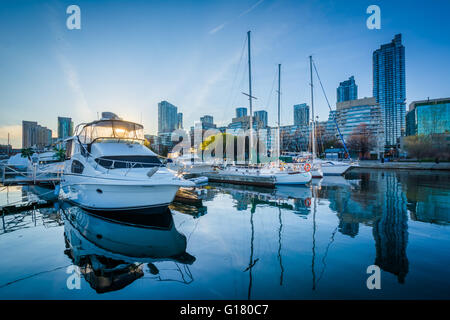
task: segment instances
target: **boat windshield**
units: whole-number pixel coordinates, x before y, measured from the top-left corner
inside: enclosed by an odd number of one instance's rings
[[[87,144],[91,143],[96,140],[96,141],[103,140],[107,141],[113,139],[123,140],[127,141],[140,140],[144,140],[143,126],[139,124],[134,123],[120,120],[103,120],[101,121],[97,121],[84,126],[79,135],[78,135],[81,143]]]

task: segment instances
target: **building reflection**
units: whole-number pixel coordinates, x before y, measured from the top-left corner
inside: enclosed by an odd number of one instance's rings
[[[398,176],[396,172],[367,171],[363,172],[353,172],[347,176],[353,182],[346,186],[320,186],[319,197],[329,199],[331,209],[336,212],[339,219],[338,232],[351,237],[357,237],[361,224],[372,227],[372,231],[375,242],[376,252],[375,264],[385,271],[396,275],[400,283],[404,283],[409,267],[406,251],[408,240],[408,232],[407,199]]]
[[[373,227],[373,236],[375,240],[376,252],[375,265],[377,265],[383,270],[396,275],[399,283],[404,283],[409,269],[409,263],[406,252],[408,240],[407,208],[406,207],[407,201],[401,185],[395,173],[389,172],[379,176],[379,191],[380,199],[383,203],[381,217],[376,220]]]
[[[406,197],[408,201],[407,207],[410,212],[410,217],[412,220],[437,224],[446,225],[450,223],[450,191],[448,187],[450,184],[450,174],[444,172],[440,172],[430,175],[425,172],[417,172],[399,176],[403,186],[406,186]]]

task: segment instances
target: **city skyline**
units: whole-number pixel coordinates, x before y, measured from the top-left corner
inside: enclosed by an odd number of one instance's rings
[[[136,1],[134,6],[102,1],[94,3],[79,1],[82,17],[82,30],[66,30],[65,25],[67,1],[56,4],[52,2],[31,3],[21,7],[13,2],[2,2],[0,13],[1,34],[4,40],[0,54],[0,66],[4,77],[0,77],[0,143],[6,143],[9,131],[13,148],[21,145],[21,120],[35,121],[57,132],[57,116],[70,116],[75,124],[96,119],[97,112],[111,111],[128,120],[140,122],[141,118],[147,133],[157,133],[157,103],[167,99],[183,112],[185,128],[190,127],[200,115],[211,114],[219,126],[228,124],[236,107],[248,107],[248,99],[240,93],[248,90],[245,75],[246,54],[241,57],[247,31],[252,29],[253,87],[256,99],[254,109],[268,111],[269,126],[275,126],[276,117],[276,99],[273,87],[277,64],[282,63],[282,100],[281,125],[291,124],[293,116],[292,105],[310,102],[307,55],[313,55],[328,97],[332,102],[338,83],[352,75],[358,80],[359,97],[372,97],[372,53],[383,44],[389,43],[395,34],[401,33],[406,51],[406,102],[450,95],[445,85],[450,79],[443,70],[449,70],[449,41],[438,35],[450,32],[448,25],[441,24],[450,5],[444,1],[426,4],[381,1],[382,30],[369,30],[366,26],[366,9],[371,3],[363,1],[350,1],[344,6],[325,1],[320,3],[265,1],[213,2],[193,5],[177,2],[161,3]],[[315,78],[315,112],[322,122],[328,118],[328,108]],[[162,17],[168,18],[173,24],[161,26]],[[422,19],[431,11],[436,19]]]

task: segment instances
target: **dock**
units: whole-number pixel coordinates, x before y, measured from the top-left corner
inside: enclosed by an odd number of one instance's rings
[[[225,183],[240,185],[247,185],[264,187],[273,188],[275,187],[275,178],[272,176],[267,176],[239,175],[229,174],[218,172],[211,173],[205,173],[201,175],[207,177],[210,182],[214,182]]]
[[[0,184],[4,186],[25,185],[55,185],[59,183],[63,171],[53,172],[47,172],[43,171],[37,172],[36,166],[33,171],[21,171],[12,166],[2,165],[0,167]]]

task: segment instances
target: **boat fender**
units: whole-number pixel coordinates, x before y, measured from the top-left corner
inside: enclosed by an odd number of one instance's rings
[[[147,175],[149,178],[153,176],[158,170],[158,167],[155,167],[151,169],[147,172]]]

